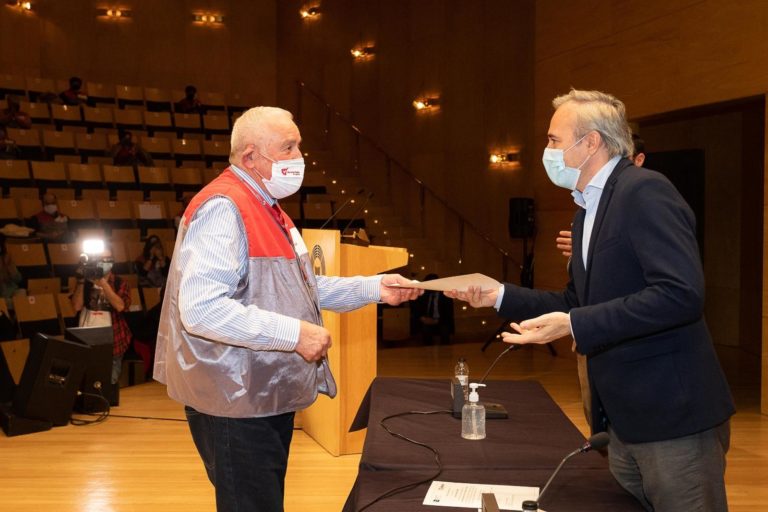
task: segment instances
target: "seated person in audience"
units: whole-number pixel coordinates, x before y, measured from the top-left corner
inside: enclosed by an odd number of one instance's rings
[[[31,128],[31,119],[28,113],[21,111],[19,102],[16,98],[9,96],[7,100],[8,107],[0,111],[0,125],[7,127],[14,128],[27,129]]]
[[[9,138],[6,130],[4,126],[0,125],[0,159],[10,160],[19,158],[21,154],[20,150],[16,144],[15,140]]]
[[[131,304],[130,285],[125,281],[111,272],[114,261],[112,251],[108,245],[101,256],[96,258],[95,266],[81,266],[76,270],[77,283],[74,291],[70,296],[70,301],[74,310],[79,313],[79,326],[84,327],[113,326],[113,363],[111,381],[114,385],[118,380],[121,372],[123,355],[129,347],[132,336],[125,315]]]
[[[165,253],[162,242],[159,237],[154,235],[147,238],[142,254],[139,255],[134,262],[134,268],[139,277],[139,284],[143,287],[163,287],[165,283],[170,265],[170,259]]]
[[[57,197],[51,193],[46,193],[43,197],[43,210],[39,212],[29,219],[28,223],[29,227],[35,229],[36,236],[46,241],[59,242],[63,242],[67,241],[69,237],[68,222],[68,217],[59,211]]]
[[[76,76],[69,79],[69,88],[58,95],[64,105],[75,106],[86,104],[88,100],[88,96],[82,89],[82,79]]]
[[[197,91],[196,87],[192,85],[188,85],[185,89],[185,97],[176,103],[175,111],[179,113],[195,113],[204,114],[204,108],[197,96]]]
[[[132,133],[126,129],[119,132],[120,138],[119,142],[112,146],[110,153],[113,159],[114,166],[134,166],[139,165],[148,166],[152,166],[153,162],[151,156],[142,149],[140,145],[134,142]]]
[[[22,281],[22,276],[12,259],[6,248],[6,237],[0,233],[0,296],[5,299],[9,310],[13,310],[13,303],[12,298],[19,292],[19,288]]]

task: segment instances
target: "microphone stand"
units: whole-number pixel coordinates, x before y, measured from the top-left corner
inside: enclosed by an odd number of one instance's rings
[[[357,209],[352,217],[346,225],[341,231],[342,242],[344,238],[344,232],[347,231],[353,222],[358,219],[361,212],[363,212],[374,195],[374,193],[370,192],[367,197],[364,203]]]
[[[319,229],[323,229],[343,210],[350,202],[354,200],[355,196],[350,196],[327,220],[323,223]],[[359,195],[365,191],[362,188],[358,190],[357,195]]]
[[[566,462],[572,457],[578,454],[587,452],[593,449],[599,449],[603,448],[609,444],[609,435],[605,432],[601,432],[590,437],[582,446],[565,456],[561,461],[543,488],[536,501],[529,500],[523,501],[523,510],[537,510],[539,503],[555,477]]]

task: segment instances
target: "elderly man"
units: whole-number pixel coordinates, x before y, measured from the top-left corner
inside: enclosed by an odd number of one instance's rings
[[[42,202],[43,209],[29,219],[28,224],[30,227],[34,228],[38,237],[46,241],[53,242],[61,242],[66,241],[69,236],[68,221],[70,219],[59,210],[57,196],[51,192],[44,194]]]
[[[695,234],[695,219],[690,209],[671,183],[659,173],[636,167],[628,158],[633,149],[623,103],[612,96],[595,91],[573,91],[555,99],[543,164],[552,183],[571,190],[579,209],[573,221],[573,255],[568,286],[562,293],[530,290],[505,283],[499,290],[451,292],[447,295],[469,301],[474,307],[495,306],[503,317],[526,321],[510,324],[516,333],[503,333],[506,343],[545,343],[572,334],[578,352],[586,356],[592,397],[592,430],[610,433],[609,460],[613,476],[650,511],[727,511],[724,481],[725,459],[730,437],[729,417],[735,412],[729,388],[720,368],[703,315],[704,280]]]
[[[168,280],[157,343],[155,378],[167,384],[169,396],[184,404],[192,436],[215,489],[218,510],[279,511],[283,508],[284,481],[295,412],[312,404],[320,392],[333,397],[337,391],[326,356],[332,340],[321,319],[320,308],[343,313],[376,301],[394,305],[421,295],[417,290],[387,285],[407,285],[409,281],[398,275],[346,278],[315,276],[302,237],[276,201],[299,191],[305,168],[299,147],[301,137],[290,113],[279,108],[257,107],[246,112],[235,122],[231,137],[230,167],[191,200],[182,218]]]

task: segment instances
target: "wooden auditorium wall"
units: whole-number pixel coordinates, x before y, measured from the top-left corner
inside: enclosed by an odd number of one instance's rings
[[[598,89],[610,92],[625,101],[630,118],[639,119],[687,108],[764,95],[768,90],[768,39],[764,36],[768,21],[768,9],[764,0],[745,0],[738,2],[725,2],[718,0],[592,0],[576,3],[568,3],[555,0],[538,0],[536,4],[534,128],[534,142],[544,142],[551,112],[551,99],[573,87],[584,89]],[[532,185],[537,202],[540,226],[552,226],[552,231],[540,233],[540,239],[546,243],[537,245],[538,256],[547,251],[546,241],[554,235],[554,226],[566,226],[574,208],[568,194],[551,186],[543,172],[533,174]],[[768,279],[763,276],[762,382],[763,412],[768,411],[768,303]],[[537,261],[537,281],[553,285],[562,283],[565,277],[558,260],[539,257]],[[727,244],[706,243],[705,265],[710,268],[727,265]],[[719,168],[707,172],[721,173],[721,179],[734,171],[734,161],[726,157]],[[766,270],[766,239],[764,234],[762,267]],[[755,229],[750,233],[760,233],[760,219],[753,219]],[[739,312],[731,312],[731,318],[738,318]],[[716,131],[706,137],[715,140]],[[707,237],[719,236],[708,230]],[[763,174],[768,165],[763,163]]]
[[[275,0],[178,0],[168,1],[146,0],[127,0],[119,2],[120,7],[131,10],[131,18],[113,21],[97,17],[97,7],[114,7],[119,3],[98,0],[70,0],[64,1],[33,2],[36,12],[24,13],[4,5],[0,6],[0,73],[62,79],[76,74],[86,80],[114,84],[151,86],[178,90],[192,82],[202,91],[242,94],[254,101],[273,103],[275,99],[275,57],[276,45]],[[192,14],[198,12],[222,14],[225,21],[221,27],[204,26],[193,23]]]
[[[297,103],[295,80],[302,80],[319,94],[470,221],[483,228],[497,244],[508,250],[515,260],[520,261],[520,243],[509,239],[507,224],[509,197],[530,195],[525,175],[528,171],[528,138],[531,131],[533,1],[486,0],[469,2],[430,0],[389,1],[323,0],[317,19],[301,19],[299,9],[317,3],[294,0],[278,2],[278,102],[295,111]],[[465,252],[465,266],[453,270],[484,271],[500,278],[501,266],[490,247],[472,239],[467,228]],[[515,147],[522,149],[523,164],[520,168],[490,167],[488,158],[492,149],[502,150]],[[456,243],[458,234],[451,222],[443,218],[429,218],[428,228],[449,246]],[[440,97],[440,106],[436,112],[416,112],[411,102],[422,95]],[[375,55],[367,60],[355,61],[349,51],[357,45],[375,45]],[[334,156],[343,159],[354,150],[354,140],[339,143],[347,149]],[[369,167],[363,172],[384,174],[385,169]],[[338,137],[340,131],[335,124],[330,137]],[[510,268],[510,277],[517,279],[517,269]],[[419,200],[414,196],[411,206]]]

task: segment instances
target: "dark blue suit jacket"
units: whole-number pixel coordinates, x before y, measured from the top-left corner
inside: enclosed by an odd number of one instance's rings
[[[587,356],[592,399],[592,425],[595,432],[605,430],[608,422],[622,440],[630,443],[666,440],[699,432],[725,422],[735,411],[729,388],[717,359],[703,315],[704,297],[704,280],[695,233],[695,219],[691,210],[672,184],[662,174],[633,166],[629,160],[622,159],[609,177],[600,200],[589,244],[586,270],[582,259],[584,210],[579,208],[573,223],[573,254],[567,288],[561,293],[524,289],[507,283],[499,312],[500,316],[519,322],[552,311],[570,312],[571,324],[578,352]]]

